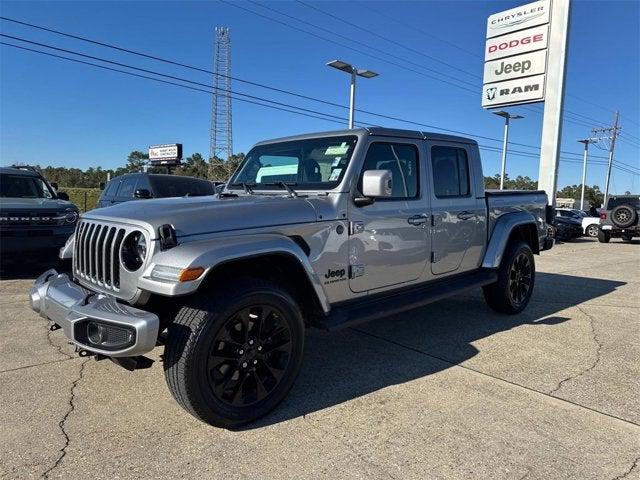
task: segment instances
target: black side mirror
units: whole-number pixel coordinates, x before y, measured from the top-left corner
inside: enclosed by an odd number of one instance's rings
[[[51,187],[56,190],[58,190],[58,183],[54,182],[53,182],[49,184],[51,185]]]
[[[69,195],[65,192],[57,192],[57,195],[58,199],[66,201],[69,201]]]
[[[105,182],[100,182],[99,185],[100,190],[104,190],[105,186]]]
[[[134,195],[135,198],[142,199],[148,199],[152,198],[151,192],[147,189],[136,189]]]

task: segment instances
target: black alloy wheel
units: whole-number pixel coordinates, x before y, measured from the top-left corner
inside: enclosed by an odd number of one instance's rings
[[[529,258],[526,253],[522,252],[515,257],[511,266],[509,274],[509,282],[508,286],[511,299],[514,304],[519,305],[523,303],[527,297],[532,283],[532,266]]]
[[[234,407],[245,407],[259,402],[268,396],[278,385],[291,360],[292,348],[292,337],[289,325],[284,321],[282,312],[272,306],[258,304],[243,309],[232,315],[217,333],[212,343],[208,361],[209,383],[215,397],[224,403]]]

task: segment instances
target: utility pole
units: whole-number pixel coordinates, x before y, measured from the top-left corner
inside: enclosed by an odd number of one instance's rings
[[[500,185],[500,190],[504,190],[504,181],[506,174],[506,162],[508,145],[509,129],[511,119],[521,119],[525,117],[518,115],[513,115],[503,110],[496,112],[491,112],[494,114],[502,117],[505,119],[504,130],[503,145],[501,166]]]
[[[595,143],[599,140],[592,138],[588,138],[577,141],[584,144],[583,166],[582,179],[581,197],[580,206],[580,210],[584,210],[584,204],[585,188],[587,167],[588,149],[588,145],[591,143]]]
[[[619,113],[617,110],[614,117],[614,123],[612,127],[606,128],[596,128],[592,130],[594,134],[598,136],[598,139],[607,139],[609,142],[608,166],[605,184],[604,199],[604,206],[606,206],[609,193],[609,189],[612,166],[616,140],[618,133],[621,128],[618,126],[619,120]]]

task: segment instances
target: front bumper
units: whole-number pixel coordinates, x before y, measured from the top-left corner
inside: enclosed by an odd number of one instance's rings
[[[75,226],[66,226],[47,229],[13,229],[5,228],[0,234],[0,240],[1,250],[3,254],[51,251],[57,250],[64,245],[66,241],[74,232]]]
[[[159,329],[159,319],[157,315],[117,302],[115,298],[107,295],[97,294],[76,284],[65,274],[60,274],[52,268],[41,275],[35,282],[30,292],[30,303],[33,310],[61,327],[66,337],[80,348],[96,353],[112,357],[130,357],[144,354],[152,350],[156,345]],[[113,327],[131,332],[132,338],[122,348],[116,347],[102,348],[92,343],[84,331],[89,321],[107,327]]]

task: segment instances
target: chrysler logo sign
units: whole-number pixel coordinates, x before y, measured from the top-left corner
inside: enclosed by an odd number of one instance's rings
[[[487,25],[487,38],[490,38],[523,29],[545,24],[549,22],[549,16],[550,2],[545,0],[531,3],[492,15],[488,18]]]

